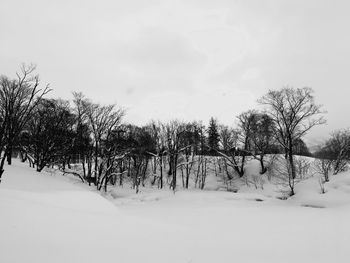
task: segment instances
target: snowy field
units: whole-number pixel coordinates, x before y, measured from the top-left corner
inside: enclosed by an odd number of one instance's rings
[[[311,178],[297,186],[295,196],[285,201],[276,199],[269,191],[250,191],[236,193],[220,191],[179,191],[174,194],[168,190],[157,191],[143,190],[137,195],[127,187],[117,188],[104,197],[93,189],[73,178],[45,173],[37,173],[26,165],[15,161],[13,166],[7,167],[0,188],[0,263],[81,262],[163,262],[206,263],[211,262],[294,262],[350,262],[350,173],[340,174],[331,178],[330,182],[326,184],[327,194],[320,194],[317,178]]]

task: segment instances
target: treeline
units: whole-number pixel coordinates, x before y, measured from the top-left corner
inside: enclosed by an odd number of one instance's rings
[[[328,182],[331,174],[335,175],[339,173],[347,170],[350,158],[350,129],[345,129],[343,130],[339,130],[332,133],[329,139],[324,142],[314,154],[315,158],[317,158],[315,166],[317,170],[323,177],[324,182]]]
[[[10,164],[14,152],[20,154],[23,161],[27,161],[40,173],[45,167],[54,166],[66,173],[71,173],[79,177],[84,182],[92,183],[100,190],[107,190],[108,185],[123,184],[124,180],[130,180],[136,191],[149,179],[152,184],[162,188],[167,185],[175,191],[179,178],[183,187],[188,189],[191,177],[196,187],[204,188],[206,175],[210,167],[223,173],[230,181],[234,176],[243,177],[247,160],[253,158],[260,161],[262,175],[268,170],[266,159],[267,154],[284,154],[288,173],[288,181],[292,195],[294,190],[294,181],[297,176],[294,155],[311,155],[302,138],[312,127],[324,123],[323,118],[318,116],[321,112],[321,106],[314,103],[313,92],[308,88],[297,89],[289,88],[269,92],[258,102],[266,107],[265,111],[250,110],[239,115],[236,120],[236,127],[229,127],[218,122],[215,118],[211,118],[207,126],[198,121],[188,122],[176,120],[167,122],[153,121],[142,127],[122,122],[126,111],[116,105],[103,105],[92,102],[81,93],[74,91],[72,101],[45,98],[50,87],[40,88],[40,82],[34,66],[22,66],[15,80],[4,76],[0,77],[0,154],[0,178],[4,171],[5,160]],[[326,145],[318,154],[323,160],[339,159],[337,149],[331,153]],[[349,150],[342,150],[342,155],[349,156]],[[72,164],[78,165],[79,169],[72,169]]]

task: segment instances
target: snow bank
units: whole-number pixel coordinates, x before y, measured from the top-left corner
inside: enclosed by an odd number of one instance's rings
[[[349,262],[348,247],[350,240],[350,208],[345,205],[321,209],[301,206],[303,200],[281,201],[260,193],[238,193],[206,191],[180,191],[175,194],[167,190],[162,191],[142,190],[142,194],[136,195],[129,189],[114,189],[109,198],[114,204],[101,197],[99,193],[87,189],[86,185],[59,175],[39,174],[16,162],[13,167],[7,167],[3,182],[0,186],[0,211],[1,215],[0,234],[0,263],[41,262],[153,262],[185,262],[211,263],[216,262],[266,262],[270,263],[291,262]],[[346,196],[348,189],[344,184],[349,184],[348,175],[342,175],[327,186],[328,192],[322,196],[332,196],[332,192],[341,189]],[[301,198],[303,185],[298,190]]]
[[[149,246],[144,247],[140,244],[147,244],[155,227],[164,231],[154,240],[160,242],[159,238],[163,238],[168,232],[165,227],[144,223],[137,219],[121,216],[117,208],[98,193],[86,190],[85,186],[60,175],[52,176],[46,173],[38,173],[15,161],[13,166],[6,168],[3,182],[0,186],[0,211],[1,215],[0,236],[0,263],[33,262],[91,262],[116,260],[120,262],[133,262],[153,258],[157,260],[158,256],[153,254]]]
[[[296,194],[289,201],[295,204],[299,204],[303,206],[319,208],[326,208],[344,207],[343,210],[347,209],[350,205],[350,172],[347,172],[339,174],[330,177],[330,182],[324,183],[324,191],[321,190],[321,179],[318,175],[303,181],[296,185],[295,192]]]

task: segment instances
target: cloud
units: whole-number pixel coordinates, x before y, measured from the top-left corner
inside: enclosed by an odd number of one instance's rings
[[[350,63],[350,36],[347,32],[350,24],[350,18],[347,13],[349,3],[345,1],[259,0],[240,1],[224,0],[148,0],[115,1],[111,0],[91,1],[51,1],[37,0],[21,3],[20,9],[17,1],[3,0],[0,5],[4,11],[0,19],[1,30],[0,55],[0,73],[13,76],[21,62],[33,62],[38,64],[38,70],[44,82],[50,82],[55,95],[68,99],[72,90],[81,90],[94,100],[104,103],[116,102],[129,108],[129,121],[138,123],[152,118],[183,117],[207,120],[212,114],[228,122],[236,115],[249,107],[256,107],[256,99],[269,89],[277,89],[287,84],[297,87],[310,86],[316,90],[316,101],[324,104],[329,113],[329,128],[320,128],[319,133],[327,133],[331,130],[350,125],[349,121],[339,117],[348,104],[349,86],[348,70]],[[329,99],[329,89],[337,98]]]

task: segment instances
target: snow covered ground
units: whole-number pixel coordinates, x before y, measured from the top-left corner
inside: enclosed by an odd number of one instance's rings
[[[0,188],[0,263],[30,262],[151,262],[241,262],[318,262],[350,262],[350,172],[331,177],[331,182],[326,184],[326,194],[320,194],[317,178],[311,178],[299,184],[294,197],[284,201],[276,199],[270,190],[248,191],[236,193],[219,191],[179,191],[174,194],[170,190],[154,191],[141,189],[141,193],[137,195],[127,187],[113,189],[105,198],[77,180],[59,175],[51,175],[47,173],[37,173],[26,165],[15,161],[13,166],[7,167]]]

